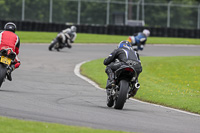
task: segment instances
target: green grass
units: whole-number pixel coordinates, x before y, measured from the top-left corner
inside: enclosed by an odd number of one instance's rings
[[[0,133],[126,133],[128,132],[117,131],[105,130],[101,130],[89,128],[84,127],[72,126],[68,126],[59,124],[51,123],[40,122],[28,121],[13,119],[12,118],[0,117]]]
[[[101,88],[105,88],[106,84],[107,74],[105,72],[105,68],[106,68],[103,64],[103,59],[96,59],[98,60],[94,60],[83,64],[80,69],[82,75],[83,75],[91,79],[97,83]]]
[[[200,114],[200,75],[200,56],[194,56],[188,57],[184,56],[182,57],[141,57],[142,64],[143,68],[143,72],[140,74],[139,80],[141,87],[135,97],[137,99],[167,106],[188,111]],[[105,67],[103,64],[103,59],[99,59],[83,64],[81,67],[81,73],[86,76],[90,78],[96,82],[101,86],[99,87],[105,88],[106,84],[107,75],[105,73]]]
[[[90,34],[78,33],[77,36],[77,40],[76,38],[75,43],[113,43],[118,44],[120,41],[125,40],[129,37],[127,36],[114,35]],[[16,32],[20,38],[21,43],[49,43],[56,37],[57,33],[55,32],[32,32],[18,31]],[[200,45],[200,39],[182,38],[176,38],[158,37],[148,37],[147,42],[147,44],[187,44]]]
[[[20,40],[20,43],[50,43],[52,40],[53,39],[57,36],[57,33],[55,32],[34,32],[22,31],[18,31],[15,33],[19,36]]]
[[[147,43],[150,44],[187,44],[200,45],[200,39],[186,38],[176,38],[168,37],[170,38],[164,37],[150,37],[147,39]]]

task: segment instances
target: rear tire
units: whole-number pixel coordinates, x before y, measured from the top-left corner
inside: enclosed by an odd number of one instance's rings
[[[129,88],[129,83],[125,80],[121,80],[120,82],[120,86],[118,95],[115,100],[115,103],[114,108],[117,109],[123,109],[123,107],[126,101]]]
[[[3,64],[0,64],[0,88],[6,76],[7,69],[6,68]]]

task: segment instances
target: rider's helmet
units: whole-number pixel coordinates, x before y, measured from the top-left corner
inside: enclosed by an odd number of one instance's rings
[[[11,31],[15,33],[16,27],[16,25],[14,23],[10,22],[9,22],[5,24],[4,29],[4,30],[9,31]]]
[[[118,44],[118,48],[127,47],[131,47],[131,46],[129,41],[122,41]]]
[[[76,26],[71,26],[71,30],[72,32],[76,32]]]
[[[144,29],[143,31],[143,35],[144,33],[147,38],[150,34],[150,31],[148,29]]]

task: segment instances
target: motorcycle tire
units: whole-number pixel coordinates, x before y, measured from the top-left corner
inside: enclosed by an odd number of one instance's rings
[[[123,109],[124,105],[126,101],[129,88],[129,84],[128,81],[124,80],[121,80],[120,82],[120,86],[118,95],[115,100],[114,103],[115,104],[114,107],[116,109]]]
[[[2,84],[3,83],[6,76],[7,69],[6,68],[3,64],[0,64],[0,88]]]
[[[56,45],[57,41],[55,41],[49,45],[49,51],[52,51],[52,48]]]

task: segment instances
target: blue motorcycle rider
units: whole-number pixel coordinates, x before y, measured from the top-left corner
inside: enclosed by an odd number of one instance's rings
[[[138,51],[139,50],[143,50],[147,40],[147,38],[150,34],[150,31],[146,29],[144,29],[143,32],[140,32],[135,35],[131,36],[128,36],[130,37],[126,40],[129,41],[131,45],[134,49],[134,50]]]

